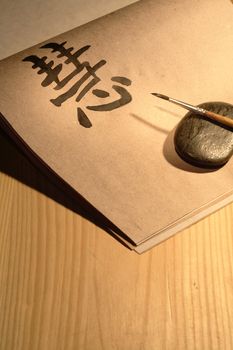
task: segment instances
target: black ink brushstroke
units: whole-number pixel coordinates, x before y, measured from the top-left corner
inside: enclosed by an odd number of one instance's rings
[[[82,109],[78,107],[77,110],[77,114],[78,120],[80,124],[81,125],[86,128],[88,128],[92,127],[92,123],[91,122],[85,113]]]
[[[94,95],[100,98],[105,98],[110,96],[110,94],[106,91],[99,89],[94,89],[92,92]]]
[[[58,75],[61,73],[63,66],[61,63],[55,66],[53,60],[46,62],[48,58],[46,55],[41,58],[35,55],[31,55],[24,58],[23,61],[28,61],[32,63],[32,68],[34,69],[39,68],[37,74],[41,74],[45,73],[46,75],[41,84],[44,87],[46,87],[54,82],[57,84],[52,89],[59,90],[63,88],[85,68],[87,72],[66,91],[57,97],[49,100],[50,102],[59,107],[66,101],[77,93],[76,102],[80,102],[83,97],[97,84],[102,80],[96,75],[97,70],[107,63],[105,60],[101,60],[92,67],[88,61],[80,62],[78,58],[92,46],[87,45],[72,53],[74,49],[73,47],[65,48],[64,46],[67,42],[65,41],[59,44],[54,42],[45,44],[39,48],[44,49],[51,49],[51,53],[58,53],[56,57],[60,58],[64,57],[65,59],[64,63],[68,64],[72,63],[75,69],[64,78],[60,80]],[[95,111],[111,111],[131,102],[132,97],[128,91],[124,87],[117,85],[113,85],[112,88],[121,96],[118,100],[108,103],[96,106],[86,106],[87,109]],[[80,125],[86,128],[90,128],[93,125],[81,107],[77,107],[77,115]],[[120,76],[113,76],[111,80],[126,86],[130,86],[132,82],[128,78]],[[99,89],[93,89],[92,94],[100,98],[106,98],[110,96],[109,92]],[[85,82],[88,83],[81,89]],[[90,82],[86,82],[91,78]]]
[[[115,82],[117,82],[123,85],[130,86],[132,82],[131,80],[125,77],[117,76],[113,77],[110,79]]]
[[[59,52],[58,57],[57,55],[58,58],[65,57],[67,58],[65,62],[66,64],[73,63],[73,65],[77,68],[79,68],[81,64],[78,59],[78,57],[86,51],[92,46],[88,45],[87,45],[81,48],[75,52],[76,53],[71,54],[71,51],[73,51],[73,47],[71,47],[67,49],[63,46],[68,42],[66,41],[60,44],[56,43],[48,43],[40,47],[43,48],[48,48],[52,49],[52,52]]]
[[[57,106],[61,106],[65,101],[75,95],[83,83],[87,80],[92,76],[94,78],[90,84],[91,88],[95,85],[100,81],[100,79],[95,73],[98,69],[106,63],[106,61],[104,60],[100,60],[95,66],[91,67],[87,67],[88,72],[79,80],[67,91],[64,93],[60,95],[55,99],[50,100],[53,104]],[[88,89],[84,88],[80,93],[77,98],[81,99],[79,96],[83,97],[89,90],[89,87]]]
[[[111,111],[115,109],[123,106],[127,104],[132,101],[132,97],[126,89],[120,86],[114,85],[113,84],[113,89],[121,96],[120,99],[110,103],[96,106],[87,106],[86,108],[90,110],[97,111]]]
[[[31,55],[24,58],[23,61],[25,61],[33,63],[32,68],[34,69],[39,68],[39,70],[36,74],[41,74],[46,73],[47,77],[43,80],[41,84],[43,87],[47,87],[49,85],[53,82],[57,84],[61,83],[60,82],[58,78],[58,76],[62,69],[62,64],[58,64],[56,67],[52,68],[54,64],[54,61],[50,61],[49,63],[46,63],[47,56],[40,58],[35,55]]]

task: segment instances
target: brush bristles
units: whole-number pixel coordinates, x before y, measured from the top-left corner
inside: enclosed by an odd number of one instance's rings
[[[151,94],[157,97],[161,98],[165,100],[169,100],[169,97],[165,95],[157,93],[153,93]]]

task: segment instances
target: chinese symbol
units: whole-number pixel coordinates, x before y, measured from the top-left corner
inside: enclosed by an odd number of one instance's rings
[[[63,67],[62,63],[55,65],[53,60],[46,62],[48,56],[39,57],[35,55],[31,55],[24,58],[23,61],[33,62],[32,69],[40,68],[37,73],[41,74],[45,73],[46,75],[41,84],[44,88],[54,82],[56,84],[54,88],[56,90],[61,90],[73,79],[82,72],[84,73],[74,84],[56,98],[50,100],[54,105],[59,107],[67,100],[75,95],[76,97],[76,102],[80,102],[83,97],[92,89],[92,94],[97,97],[105,99],[110,96],[109,92],[99,89],[94,89],[92,88],[102,80],[96,74],[98,70],[106,64],[106,60],[101,60],[92,67],[88,61],[80,62],[79,57],[90,48],[90,45],[85,46],[72,53],[74,47],[65,48],[66,41],[60,44],[56,43],[49,43],[41,47],[41,49],[50,49],[52,53],[58,53],[57,58],[65,58],[64,64],[72,64],[74,68],[72,72],[68,74],[65,78],[61,79],[59,77]],[[100,105],[86,106],[86,109],[99,112],[110,111],[123,106],[131,102],[132,98],[126,87],[131,85],[131,80],[125,77],[115,76],[110,79],[113,83],[112,88],[119,96],[117,100]],[[90,128],[92,124],[84,111],[81,107],[77,107],[77,115],[80,125],[86,128]],[[89,79],[89,81],[84,87],[84,85]]]

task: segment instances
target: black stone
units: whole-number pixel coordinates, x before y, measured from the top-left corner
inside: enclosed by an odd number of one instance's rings
[[[196,114],[192,112],[188,112],[178,125],[175,132],[174,139],[174,143],[176,151],[181,158],[187,162],[200,167],[209,168],[217,168],[223,166],[231,157],[233,153],[233,131],[230,127],[224,126],[201,115]],[[210,102],[199,105],[199,106],[207,110],[220,114],[224,116],[228,116],[233,119],[233,105],[222,102]]]

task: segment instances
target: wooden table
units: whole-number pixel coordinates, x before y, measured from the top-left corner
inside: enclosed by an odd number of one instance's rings
[[[0,332],[0,350],[73,350],[80,349],[93,350],[104,349],[108,350],[201,349],[233,349],[233,204],[228,206],[142,255],[130,251],[107,233],[76,213],[72,201],[36,169],[30,163],[1,131],[0,136]]]

